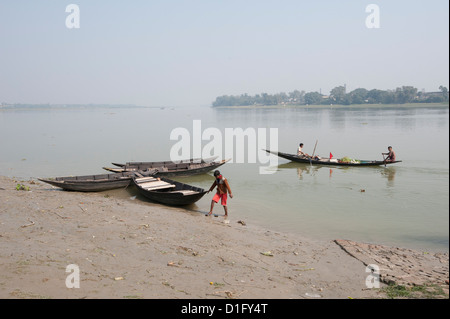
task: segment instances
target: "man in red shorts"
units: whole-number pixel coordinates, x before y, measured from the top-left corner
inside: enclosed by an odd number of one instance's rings
[[[217,192],[214,196],[211,202],[211,206],[210,211],[207,215],[211,215],[214,207],[214,204],[219,202],[221,199],[221,203],[224,208],[226,218],[228,216],[227,205],[227,196],[228,192],[230,194],[230,198],[233,198],[233,196],[229,185],[227,180],[222,176],[218,170],[217,169],[214,173],[215,178],[216,178],[209,190],[208,193],[211,192],[217,185]]]

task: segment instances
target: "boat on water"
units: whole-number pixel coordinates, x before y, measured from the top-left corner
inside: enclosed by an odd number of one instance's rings
[[[60,177],[44,179],[38,179],[41,181],[60,188],[70,191],[93,192],[97,192],[119,188],[126,187],[131,183],[134,172],[124,172],[122,173],[117,173],[93,175]]]
[[[123,164],[112,163],[117,166],[124,165],[116,168],[104,167],[102,168],[115,173],[143,171],[151,169],[156,170],[155,175],[162,177],[168,177],[175,176],[179,177],[196,175],[200,174],[204,174],[212,170],[214,170],[228,162],[230,160],[222,160],[219,162],[214,162],[213,160],[209,161],[201,161],[197,162],[192,160],[188,162],[183,162],[177,163],[169,161],[167,162],[135,162]]]
[[[350,160],[342,161],[338,159],[323,158],[317,159],[301,156],[279,152],[269,151],[271,150],[264,150],[267,152],[276,155],[280,157],[294,162],[310,164],[315,165],[319,165],[342,166],[356,166],[354,167],[363,166],[376,166],[387,165],[401,162],[403,161],[395,161],[373,160]]]
[[[138,173],[132,179],[140,194],[153,201],[167,205],[174,206],[183,206],[193,204],[202,198],[207,193],[204,189],[168,179],[163,177],[149,176]]]

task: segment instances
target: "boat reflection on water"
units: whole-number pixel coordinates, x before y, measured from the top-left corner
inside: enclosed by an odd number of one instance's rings
[[[322,174],[326,171],[328,171],[329,179],[333,178],[333,173],[337,170],[341,172],[348,172],[352,171],[353,167],[340,167],[332,168],[324,166],[320,166],[298,163],[292,162],[287,163],[278,165],[278,169],[296,169],[298,177],[301,181],[306,175],[313,176],[320,170],[322,170]],[[372,169],[380,172],[381,176],[386,177],[387,179],[387,186],[392,187],[394,186],[395,177],[397,168],[392,166],[390,167],[369,167],[366,169]]]
[[[302,180],[304,175],[309,175],[313,176],[321,169],[325,168],[326,167],[319,166],[315,166],[308,164],[304,164],[300,163],[290,162],[291,163],[287,163],[279,165],[278,166],[279,169],[294,169],[294,167],[297,171],[298,179]]]

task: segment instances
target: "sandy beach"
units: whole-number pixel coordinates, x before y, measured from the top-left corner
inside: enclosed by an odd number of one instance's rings
[[[242,221],[238,214],[231,211],[228,224],[224,224],[224,217],[209,217],[181,208],[167,207],[127,195],[125,189],[98,193],[65,192],[38,181],[19,181],[0,176],[0,298],[166,298],[211,299],[236,298],[251,299],[386,298],[385,290],[366,287],[366,279],[369,274],[366,270],[367,263],[380,264],[381,289],[389,283],[411,285],[434,285],[443,289],[440,299],[448,297],[448,253],[430,253],[351,242],[347,240],[322,241],[274,231],[253,225],[251,220]],[[71,273],[66,272],[66,266],[76,264],[80,272],[80,288],[66,287],[66,279]],[[16,190],[17,183],[28,186],[30,190]],[[412,268],[413,273],[404,271]]]

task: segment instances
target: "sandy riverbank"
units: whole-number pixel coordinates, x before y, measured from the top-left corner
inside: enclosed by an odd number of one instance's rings
[[[367,289],[366,284],[366,264],[374,260],[381,265],[381,272],[391,268],[389,262],[395,252],[414,264],[414,257],[420,260],[420,268],[426,275],[417,274],[422,279],[427,278],[434,284],[442,286],[448,295],[448,287],[441,278],[448,278],[448,254],[425,254],[418,252],[405,254],[405,250],[387,249],[381,246],[360,258],[358,253],[370,250],[370,245],[355,247],[356,243],[341,241],[319,241],[256,227],[248,220],[242,226],[239,216],[230,215],[230,224],[223,224],[223,217],[207,217],[182,208],[172,208],[124,196],[115,196],[118,191],[95,193],[64,192],[40,182],[20,182],[0,176],[0,298],[296,298],[384,298],[385,294],[378,289]],[[66,288],[66,267],[70,264],[77,264],[80,270],[80,288]],[[29,186],[31,191],[18,191],[15,186],[19,183]],[[397,267],[396,278],[403,278]],[[435,276],[436,268],[443,277]]]

